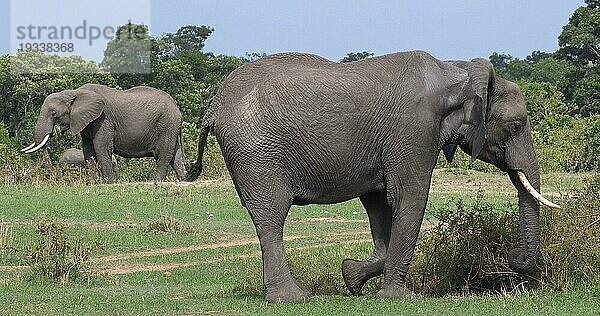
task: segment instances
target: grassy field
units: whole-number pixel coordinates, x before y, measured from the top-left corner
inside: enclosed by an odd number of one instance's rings
[[[379,279],[369,283],[361,297],[347,296],[341,277],[340,264],[344,258],[362,258],[369,255],[371,247],[367,216],[357,200],[334,205],[316,205],[292,208],[286,227],[286,247],[293,273],[314,295],[310,302],[298,305],[268,304],[263,301],[260,252],[254,229],[246,212],[240,205],[234,190],[228,181],[198,183],[193,185],[165,184],[126,184],[71,187],[61,186],[0,186],[0,245],[5,244],[0,259],[0,313],[8,315],[30,314],[107,314],[122,315],[193,314],[224,315],[268,314],[357,315],[386,314],[463,315],[467,314],[508,315],[597,315],[600,308],[600,285],[583,285],[566,292],[535,291],[493,296],[470,295],[435,298],[427,297],[396,301],[379,300],[374,297]],[[26,265],[26,249],[37,244],[36,223],[51,220],[65,225],[65,232],[70,240],[79,238],[88,244],[99,242],[102,246],[93,253],[89,262],[92,273],[91,277],[70,284],[59,284],[31,279],[31,272]],[[460,198],[473,199],[479,190],[494,203],[504,205],[516,203],[515,192],[505,175],[472,172],[436,170],[428,210]],[[545,175],[543,179],[545,195],[554,196],[580,185],[582,175]],[[164,218],[171,219],[172,233],[150,231],[149,225],[165,224]],[[425,224],[435,219],[428,215]]]

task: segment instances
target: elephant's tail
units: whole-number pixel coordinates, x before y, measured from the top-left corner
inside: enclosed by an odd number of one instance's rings
[[[209,123],[207,125],[205,120],[201,126],[198,144],[198,153],[196,162],[192,166],[186,175],[184,181],[192,182],[196,180],[202,171],[202,161],[203,155],[205,148],[208,135],[211,128]]]

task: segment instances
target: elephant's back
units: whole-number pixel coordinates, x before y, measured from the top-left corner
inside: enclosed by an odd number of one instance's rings
[[[157,123],[162,122],[167,123],[176,123],[180,122],[182,117],[179,108],[173,98],[164,91],[150,87],[134,87],[113,96],[113,102],[116,111],[120,112],[118,117],[134,118],[139,121],[146,122]]]
[[[350,67],[337,63],[316,55],[303,53],[281,53],[268,56],[253,62],[241,66],[228,76],[214,97],[205,119],[213,123],[220,117],[228,117],[222,123],[229,120],[247,116],[253,116],[257,119],[261,116],[283,116],[288,111],[294,111],[305,106],[311,107],[316,110],[315,106],[322,109],[343,106],[353,106],[357,103],[367,103],[368,92],[372,92],[377,81]],[[346,95],[345,102],[332,102],[328,104],[319,104],[314,98],[320,96],[332,100],[341,95]],[[350,93],[357,88],[364,90],[363,99],[357,99]],[[291,96],[296,96],[290,103]],[[305,108],[305,113],[311,109]],[[344,109],[332,109],[335,111]]]

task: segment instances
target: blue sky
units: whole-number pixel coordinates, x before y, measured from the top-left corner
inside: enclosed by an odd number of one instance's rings
[[[206,51],[241,56],[246,52],[266,52],[299,51],[315,53],[334,60],[339,60],[349,51],[371,51],[378,55],[398,51],[422,49],[441,59],[469,59],[475,57],[487,57],[494,51],[510,54],[523,59],[534,50],[553,51],[557,49],[557,37],[573,12],[578,7],[584,5],[583,0],[558,1],[536,0],[509,0],[497,1],[475,0],[393,0],[374,1],[336,0],[319,1],[315,0],[288,1],[176,0],[166,1],[152,0],[151,19],[151,31],[154,36],[173,31],[184,25],[210,25],[216,30],[206,43]],[[0,0],[0,54],[9,53],[10,47],[9,0]],[[133,10],[125,0],[117,10]]]

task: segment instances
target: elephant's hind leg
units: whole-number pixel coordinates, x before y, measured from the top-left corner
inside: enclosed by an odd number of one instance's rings
[[[283,234],[284,222],[291,205],[291,196],[285,192],[281,192],[281,188],[286,186],[270,186],[272,189],[257,189],[261,191],[256,195],[256,187],[252,185],[252,199],[243,198],[244,204],[248,210],[256,229],[259,239],[262,253],[263,267],[263,278],[265,289],[267,302],[281,302],[298,303],[307,301],[309,298],[309,294],[292,276],[285,255],[283,243]],[[278,188],[274,192],[273,188]]]
[[[175,154],[173,158],[170,163],[171,166],[175,172],[179,181],[183,181],[186,175],[186,170],[184,161],[184,157],[181,146],[179,144],[176,149]]]
[[[175,158],[176,150],[178,147],[177,134],[168,134],[164,135],[157,148],[155,154],[155,158],[157,165],[157,173],[156,177],[157,181],[164,181],[166,178],[168,166],[173,164],[172,163]],[[177,175],[179,179],[179,174],[177,174]]]
[[[364,284],[370,279],[383,273],[387,251],[389,244],[391,230],[392,210],[387,201],[385,192],[373,192],[360,197],[361,202],[366,209],[369,219],[374,246],[374,252],[367,260],[361,260],[345,259],[342,263],[342,274],[346,285],[349,291],[353,294],[359,294]]]

